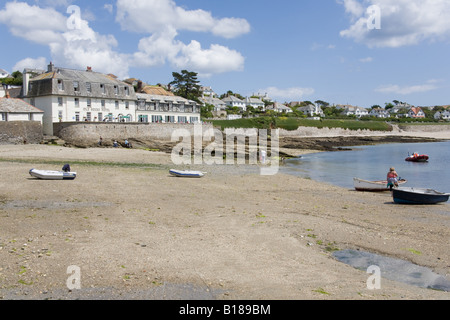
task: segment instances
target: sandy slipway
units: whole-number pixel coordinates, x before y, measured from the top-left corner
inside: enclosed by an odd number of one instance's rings
[[[256,167],[240,166],[206,166],[192,167],[208,173],[203,179],[181,179],[169,176],[168,169],[173,167],[169,154],[135,149],[92,148],[83,149],[41,145],[20,146],[0,146],[0,299],[224,299],[380,299],[450,299],[450,293],[422,288],[384,279],[379,290],[368,290],[367,285],[368,274],[337,261],[331,253],[339,249],[357,249],[402,259],[431,268],[434,272],[448,276],[450,261],[448,242],[450,238],[450,208],[449,203],[435,206],[395,206],[389,194],[362,193],[288,175],[260,176]],[[64,163],[69,163],[78,174],[74,181],[44,181],[31,178],[27,171],[32,168],[60,169]],[[68,283],[70,266],[79,267],[81,289],[69,289]]]

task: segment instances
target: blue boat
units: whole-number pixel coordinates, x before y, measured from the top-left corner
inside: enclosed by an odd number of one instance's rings
[[[400,188],[396,188],[392,190],[393,199],[395,203],[400,204],[435,204],[449,201],[450,193],[443,193],[432,189],[420,188],[412,188],[402,187]]]

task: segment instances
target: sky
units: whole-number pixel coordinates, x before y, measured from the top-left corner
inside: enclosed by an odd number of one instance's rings
[[[172,72],[191,71],[197,73],[201,85],[211,87],[219,95],[231,91],[246,96],[265,93],[278,102],[323,100],[331,104],[349,104],[368,108],[397,100],[419,106],[450,105],[450,0],[230,0],[224,1],[214,0],[20,0],[10,1],[0,0],[0,68],[10,72],[27,68],[46,69],[49,62],[59,67],[85,70],[88,65],[95,71],[114,74],[121,79],[136,78],[150,84],[166,84],[173,80]]]

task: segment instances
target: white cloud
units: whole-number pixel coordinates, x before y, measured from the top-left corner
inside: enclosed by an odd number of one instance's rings
[[[43,9],[35,5],[31,6],[23,2],[10,2],[6,4],[5,9],[0,11],[0,23],[5,23],[14,35],[36,43],[49,46],[51,56],[54,64],[66,67],[79,68],[83,69],[87,66],[92,66],[95,71],[116,74],[119,78],[124,78],[128,76],[129,64],[127,55],[121,54],[115,51],[118,44],[113,35],[103,35],[99,34],[89,27],[88,21],[82,19],[81,14],[77,28],[70,27],[68,23],[70,15],[65,16],[54,9],[50,8]],[[25,63],[29,63],[33,64],[37,62],[43,63],[41,57],[39,61],[25,59],[16,64],[21,67],[27,67]]]
[[[344,1],[339,1],[345,8],[350,17],[352,25],[347,29],[340,32],[340,35],[354,40],[357,42],[365,44],[369,47],[399,47],[409,45],[415,45],[423,41],[437,41],[450,38],[450,1],[446,0],[363,0],[364,5],[353,0],[346,0]],[[368,27],[372,19],[366,9],[375,4],[380,9],[381,29],[374,29]]]
[[[391,93],[403,95],[408,95],[410,94],[426,92],[438,89],[438,86],[434,83],[439,82],[435,80],[431,80],[424,84],[406,86],[392,85],[388,85],[382,86],[378,88],[374,91],[384,93]]]
[[[113,35],[103,35],[90,28],[88,20],[96,18],[87,11],[81,13],[81,8],[76,6],[65,8],[63,14],[54,8],[72,2],[68,0],[60,0],[55,3],[55,7],[42,8],[37,5],[30,5],[24,2],[8,2],[0,13],[0,23],[5,24],[13,35],[49,47],[52,61],[55,65],[83,69],[90,66],[96,71],[114,74],[120,78],[128,77],[129,68],[133,66],[148,67],[159,66],[169,63],[177,68],[190,69],[204,76],[220,73],[243,70],[245,60],[241,53],[219,44],[213,44],[205,48],[196,40],[184,43],[177,39],[178,32],[184,30],[199,32],[208,32],[224,38],[233,38],[249,32],[250,26],[246,20],[230,17],[220,19],[213,17],[211,13],[203,10],[187,10],[179,6],[172,0],[150,0],[146,1],[130,0],[118,0],[116,22],[119,22],[124,30],[143,33],[145,36],[139,41],[138,51],[133,54],[122,54],[118,49],[118,42]],[[114,8],[112,4],[105,4],[104,9],[112,12]],[[24,66],[25,60],[20,62],[20,67]],[[79,15],[75,12],[78,8]]]
[[[114,7],[112,4],[105,4],[103,8],[111,14],[113,13]]]
[[[6,4],[4,9],[0,11],[0,23],[6,24],[13,35],[40,44],[47,44],[61,41],[63,36],[60,34],[66,30],[66,18],[55,10],[50,8],[42,9],[37,6],[31,6],[26,3],[20,2],[10,2]]]
[[[278,99],[286,101],[299,100],[307,96],[314,94],[315,90],[312,88],[308,88],[294,87],[282,89],[275,87],[267,87],[269,88],[257,90],[259,91],[257,92],[265,92],[272,98],[278,98]]]
[[[211,32],[215,35],[221,36],[227,38],[233,38],[246,33],[250,32],[250,25],[245,19],[235,18],[214,18],[211,13],[200,9],[196,10],[188,10],[176,5],[175,1],[171,0],[149,0],[145,1],[139,0],[117,0],[117,14],[116,21],[120,23],[123,29],[128,31],[150,33],[150,34],[160,32],[169,27],[179,31],[185,30],[199,32]]]
[[[373,58],[371,57],[365,57],[367,58],[362,58],[358,60],[363,63],[368,63],[373,61]]]
[[[188,43],[184,43],[177,39],[178,33],[184,30],[199,32],[210,32],[214,35],[226,38],[235,38],[250,31],[250,26],[245,19],[235,18],[214,18],[211,13],[203,10],[187,10],[179,6],[172,0],[150,0],[146,1],[134,0],[118,0],[116,21],[120,23],[122,29],[133,32],[148,34],[150,35],[141,39],[138,46],[139,51],[134,54],[134,65],[145,66],[154,66],[169,63],[177,68],[193,70],[203,76],[233,71],[242,71],[245,60],[241,53],[218,44],[213,44],[208,48],[204,49],[199,41],[193,40]]]
[[[31,58],[26,58],[16,63],[13,68],[14,71],[18,71],[23,72],[24,68],[36,69],[45,70],[47,69],[47,65],[48,63],[46,58],[44,57],[40,57],[35,59]]]

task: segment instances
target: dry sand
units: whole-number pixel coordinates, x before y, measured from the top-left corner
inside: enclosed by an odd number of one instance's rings
[[[0,146],[0,299],[300,299],[449,299],[450,293],[422,288],[384,279],[379,290],[369,290],[366,284],[369,274],[337,261],[332,257],[330,249],[359,249],[407,260],[448,276],[450,264],[450,219],[448,203],[434,206],[401,206],[393,204],[390,194],[361,193],[288,175],[260,176],[255,167],[237,166],[217,166],[200,168],[208,173],[203,179],[182,179],[169,176],[168,170],[172,165],[169,155],[141,150],[111,149],[80,149],[38,145]],[[31,178],[27,172],[32,168],[59,170],[66,162],[79,174],[74,181],[44,181]],[[81,290],[69,290],[67,286],[67,268],[74,265],[81,269]]]

